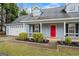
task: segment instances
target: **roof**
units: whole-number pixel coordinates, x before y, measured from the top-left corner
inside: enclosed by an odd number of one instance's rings
[[[28,15],[18,17],[13,23],[10,24],[20,23],[18,22],[23,21],[28,21],[31,20],[29,21],[33,20],[31,21],[35,20],[39,20],[52,19],[65,18],[66,18],[79,17],[79,12],[76,12],[66,13],[62,11],[64,8],[65,7],[55,7],[57,8],[52,8],[44,9],[40,10],[43,12],[41,16],[33,16],[35,17]]]

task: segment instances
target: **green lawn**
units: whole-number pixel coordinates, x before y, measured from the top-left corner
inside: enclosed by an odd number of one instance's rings
[[[68,48],[60,47],[59,46],[60,50],[58,53],[57,50],[53,49],[49,49],[48,47],[48,49],[43,47],[37,46],[36,46],[32,45],[34,46],[20,43],[12,43],[8,42],[6,43],[0,43],[0,52],[6,53],[7,54],[11,56],[60,56],[65,55],[63,56],[67,55],[71,56],[69,55],[79,55],[79,49],[75,48]]]

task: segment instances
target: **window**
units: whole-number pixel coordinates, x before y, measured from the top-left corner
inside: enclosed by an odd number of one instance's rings
[[[33,6],[32,8],[32,12],[31,10],[33,16],[40,16],[42,13],[41,8],[40,10],[39,6]]]
[[[40,28],[39,24],[35,24],[34,26],[33,24],[33,32],[40,32]]]
[[[41,12],[40,10],[34,10],[33,12],[33,16],[40,16]]]
[[[66,11],[69,12],[77,12],[77,10],[76,10],[78,6],[76,5],[78,4],[68,3],[70,4],[66,4]]]
[[[68,34],[69,32],[68,36],[75,36],[76,31],[75,28],[75,24],[68,24]]]

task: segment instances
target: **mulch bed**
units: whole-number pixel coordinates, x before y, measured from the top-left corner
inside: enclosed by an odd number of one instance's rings
[[[40,43],[34,42],[30,41],[32,42],[28,41],[23,41],[17,40],[14,40],[10,41],[10,42],[22,44],[26,44],[32,46],[36,46],[45,48],[49,48],[50,47],[49,43]],[[68,45],[63,43],[62,45],[60,42],[58,42],[58,46],[67,47],[78,47],[79,49],[79,45],[73,45],[75,44],[72,45]]]
[[[70,44],[66,44],[65,41],[57,41],[57,44],[60,45],[64,45],[68,46],[66,45],[71,46],[78,46],[79,48],[79,42],[73,42]],[[24,42],[29,42],[39,44],[48,44],[50,42],[48,40],[44,40],[44,41],[39,43],[32,40],[28,40]],[[20,41],[22,40],[18,40],[16,41]]]
[[[58,41],[58,44],[61,45],[71,46],[75,46],[79,47],[79,42],[72,42],[71,44],[67,44],[63,41]]]

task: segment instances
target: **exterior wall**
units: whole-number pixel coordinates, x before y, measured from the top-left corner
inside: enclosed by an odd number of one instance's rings
[[[19,33],[24,32],[29,32],[29,26],[27,25],[23,26],[23,24],[19,25],[10,25],[6,26],[6,35],[8,35],[17,36]]]
[[[45,35],[43,36],[50,37],[50,24],[42,24],[42,33]]]
[[[25,24],[25,28],[24,26],[25,30],[24,31],[28,33],[29,33],[29,25]]]
[[[32,33],[33,32],[33,28],[31,24],[29,24],[29,33]]]
[[[64,25],[62,24],[57,24],[57,31],[56,35],[59,39],[60,38],[64,37]]]
[[[63,38],[64,36],[64,27],[63,23],[54,24],[56,25],[56,37],[59,38]],[[50,37],[50,28],[51,24],[43,24],[42,27],[42,32],[46,37]],[[52,23],[52,25],[53,25],[53,24]]]
[[[31,37],[32,37],[33,32],[32,34],[33,31],[33,27],[30,23],[29,25],[29,29],[28,33],[29,31],[28,36]]]

